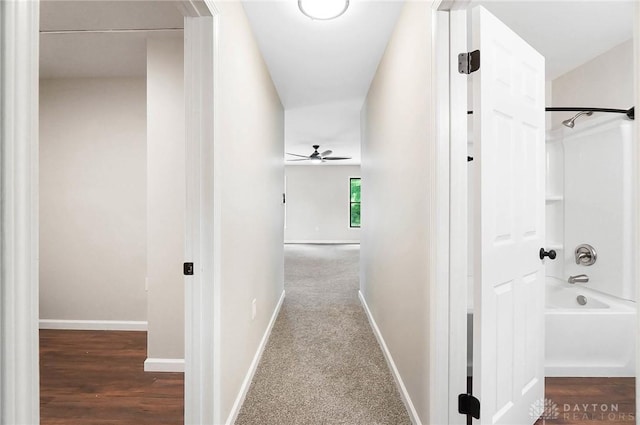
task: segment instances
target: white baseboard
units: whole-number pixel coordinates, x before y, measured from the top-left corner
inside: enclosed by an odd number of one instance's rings
[[[617,366],[613,365],[605,366],[584,366],[560,365],[545,365],[545,377],[635,377],[635,363],[634,359],[630,359],[631,361],[626,365],[621,365]]]
[[[123,321],[101,320],[61,320],[41,319],[39,322],[39,329],[45,329],[68,330],[93,330],[116,331],[146,331],[148,326],[147,321]]]
[[[266,345],[282,305],[285,297],[285,291],[283,291],[259,345],[255,355],[247,373],[225,424],[230,425],[235,423],[241,407],[244,402],[254,375],[265,348]]]
[[[379,329],[374,319],[363,295],[361,291],[359,291],[359,297],[375,336],[383,352],[385,358],[396,383],[402,399],[406,407],[412,423],[416,425],[420,425],[421,422],[410,397],[397,368],[389,350]]]
[[[173,359],[151,358],[147,358],[144,363],[144,372],[184,372],[185,366],[184,359]]]
[[[360,240],[285,240],[284,244],[356,244],[360,245]]]

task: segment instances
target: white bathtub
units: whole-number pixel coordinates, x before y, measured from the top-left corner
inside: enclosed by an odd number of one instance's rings
[[[547,278],[546,295],[546,349],[545,364],[546,376],[620,376],[635,377],[635,354],[636,304],[589,289],[587,284],[571,284],[555,278]],[[579,295],[586,297],[586,305],[580,305],[576,300]]]
[[[589,289],[588,284],[578,284],[572,285],[559,279],[547,277],[546,297],[545,376],[554,377],[635,377],[635,354],[636,304]],[[468,319],[468,373],[472,368],[472,335],[473,307],[469,304]],[[578,295],[585,296],[587,303],[581,306],[577,300]]]

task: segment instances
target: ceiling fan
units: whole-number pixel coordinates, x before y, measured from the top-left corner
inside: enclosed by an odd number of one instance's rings
[[[300,158],[292,159],[287,160],[290,161],[313,161],[324,162],[328,160],[344,160],[351,159],[351,157],[342,157],[330,156],[333,150],[327,150],[321,153],[318,150],[320,146],[318,145],[313,145],[314,151],[311,155],[308,156],[290,153],[286,154]]]

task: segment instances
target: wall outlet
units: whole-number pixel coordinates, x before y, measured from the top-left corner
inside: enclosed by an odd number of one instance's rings
[[[256,316],[257,312],[257,306],[255,297],[252,301],[251,306],[251,316],[252,320],[254,320]]]
[[[145,291],[148,291],[148,281],[149,281],[148,277],[145,277]]]

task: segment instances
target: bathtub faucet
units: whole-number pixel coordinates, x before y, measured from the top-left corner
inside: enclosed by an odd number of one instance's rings
[[[590,266],[596,262],[597,258],[597,254],[595,249],[591,245],[587,244],[582,244],[577,246],[574,253],[575,255],[575,261],[577,265]]]
[[[585,274],[579,274],[581,275],[569,276],[568,281],[570,284],[581,283],[585,283],[589,282],[589,277]]]

